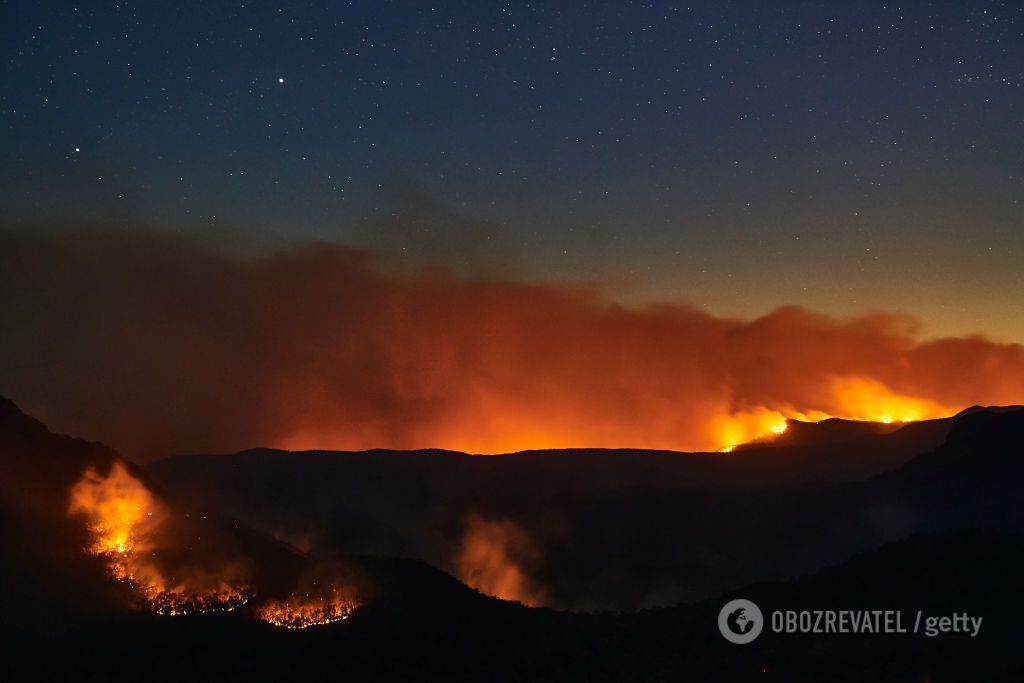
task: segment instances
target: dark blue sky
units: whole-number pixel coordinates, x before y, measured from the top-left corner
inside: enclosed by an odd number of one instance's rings
[[[375,2],[219,2],[133,3],[6,2],[0,12],[3,80],[0,84],[0,221],[65,225],[82,218],[107,225],[231,234],[259,244],[319,237],[441,260],[467,272],[557,279],[608,278],[625,301],[677,298],[723,313],[749,315],[794,302],[837,314],[881,307],[920,314],[932,334],[982,330],[1004,339],[1024,339],[1024,6],[1019,2],[543,2]]]

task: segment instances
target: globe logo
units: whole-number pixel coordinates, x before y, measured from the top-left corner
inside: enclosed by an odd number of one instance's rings
[[[723,636],[730,642],[736,644],[747,644],[756,639],[761,632],[764,624],[762,612],[753,602],[745,599],[734,599],[725,604],[720,611],[718,618],[718,626]]]

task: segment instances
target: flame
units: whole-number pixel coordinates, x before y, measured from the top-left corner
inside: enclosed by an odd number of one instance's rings
[[[787,414],[766,408],[756,408],[751,410],[719,416],[713,419],[710,426],[712,443],[716,444],[719,452],[731,452],[738,445],[765,438],[770,435],[781,435],[787,428]]]
[[[458,555],[455,561],[457,574],[460,580],[482,593],[505,600],[519,602],[528,606],[538,606],[547,601],[545,591],[535,586],[526,571],[526,565],[538,561],[538,551],[525,531],[510,521],[490,521],[474,515],[468,519],[467,529]]]
[[[929,399],[902,394],[894,391],[879,381],[862,377],[848,377],[835,380],[833,386],[833,396],[839,407],[837,416],[855,420],[862,420],[887,423],[900,422],[907,422],[944,417],[954,414],[958,410]]]
[[[147,598],[154,612],[166,616],[178,616],[193,613],[230,612],[248,603],[252,595],[247,589],[236,587],[222,583],[220,587],[202,592],[186,592],[182,586],[171,590],[164,590],[154,593],[147,593]]]
[[[815,422],[834,417],[850,420],[877,422],[891,424],[946,417],[956,413],[958,409],[944,405],[932,400],[900,393],[873,379],[857,376],[841,376],[833,379],[819,406],[800,411],[789,405],[779,408],[758,407],[716,416],[711,421],[709,430],[711,439],[719,452],[727,453],[733,451],[738,445],[771,438],[786,433],[788,419]]]
[[[115,463],[106,477],[100,476],[93,467],[88,468],[70,491],[69,515],[85,515],[92,540],[88,550],[91,554],[107,558],[113,575],[119,580],[124,580],[135,574],[144,574],[135,570],[140,555],[153,550],[152,536],[166,515],[166,510],[139,481],[131,475],[121,463]]]
[[[359,604],[352,589],[333,586],[327,591],[326,597],[307,594],[290,596],[285,600],[268,602],[257,610],[257,617],[275,626],[290,629],[303,629],[313,626],[324,625],[347,619]]]
[[[480,396],[476,408],[487,408],[487,430],[475,430],[470,420],[453,422],[444,432],[450,440],[445,447],[472,453],[505,453],[523,450],[571,448],[592,444],[599,446],[730,452],[740,445],[770,439],[786,432],[788,420],[815,422],[831,418],[892,424],[952,416],[963,408],[898,391],[873,378],[857,375],[828,376],[800,406],[790,403],[733,407],[728,400],[707,406],[692,414],[651,413],[639,419],[660,427],[648,433],[625,432],[611,428],[608,423],[589,423],[576,427],[559,424],[560,412],[556,409],[543,414],[512,409],[493,397]],[[312,450],[330,444],[346,444],[351,437],[342,430],[327,428],[293,434],[278,445],[285,450]],[[704,437],[696,440],[686,435],[701,431]]]
[[[158,548],[156,540],[160,528],[169,514],[168,510],[137,478],[133,477],[121,463],[115,462],[106,476],[102,476],[90,466],[70,489],[69,516],[85,516],[91,541],[86,549],[90,554],[103,558],[111,577],[134,587],[155,613],[174,616],[193,612],[230,611],[246,603],[249,598],[249,590],[222,579],[210,578],[193,572],[185,581],[172,581],[161,571],[156,562]]]

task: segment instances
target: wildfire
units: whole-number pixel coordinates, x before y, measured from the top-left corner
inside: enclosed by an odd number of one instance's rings
[[[247,587],[199,575],[180,581],[170,580],[156,564],[158,531],[168,516],[168,510],[137,478],[133,477],[121,463],[114,463],[106,476],[102,476],[90,466],[70,491],[69,515],[85,517],[91,538],[87,551],[104,559],[111,577],[133,587],[157,614],[174,616],[198,612],[231,611],[246,603],[251,595]]]
[[[149,599],[155,613],[166,616],[177,616],[192,613],[205,613],[217,611],[230,612],[246,604],[249,600],[249,594],[233,589],[213,591],[202,595],[192,595],[163,591]]]
[[[137,479],[131,476],[122,464],[115,463],[106,477],[102,477],[90,466],[70,491],[69,515],[85,515],[92,540],[88,550],[93,554],[107,558],[112,574],[119,580],[126,580],[142,572],[135,571],[139,555],[153,550],[151,537],[165,516],[165,509]]]
[[[326,596],[322,597],[306,594],[300,596],[294,595],[283,601],[271,601],[261,607],[256,613],[259,618],[275,626],[290,629],[304,629],[309,627],[328,624],[347,619],[359,605],[351,590],[332,587]]]
[[[957,410],[928,399],[901,394],[893,391],[880,382],[867,378],[853,377],[835,381],[833,388],[833,395],[842,413],[837,416],[849,419],[872,421],[885,423],[908,422],[949,416]]]
[[[785,414],[781,412],[764,408],[758,408],[752,410],[721,416],[713,420],[710,429],[714,443],[719,444],[718,448],[719,452],[731,452],[738,445],[784,433],[787,428],[787,417],[797,417],[793,414]]]
[[[70,491],[69,516],[84,516],[91,539],[86,551],[104,560],[111,577],[129,585],[144,599],[150,610],[159,615],[172,616],[210,612],[231,612],[250,602],[255,593],[244,582],[232,578],[240,575],[233,563],[223,564],[212,572],[190,565],[169,570],[159,564],[161,549],[169,550],[165,522],[171,517],[171,510],[153,495],[140,480],[130,474],[123,464],[115,463],[104,477],[90,466]],[[358,605],[354,590],[331,583],[327,590],[313,590],[292,596],[282,601],[269,601],[256,609],[256,616],[276,626],[292,629],[299,629],[336,622],[347,618]]]
[[[718,445],[718,452],[729,453],[739,445],[782,435],[787,430],[787,419],[815,422],[834,417],[852,420],[878,422],[889,424],[944,417],[954,414],[958,410],[930,400],[898,393],[878,381],[861,377],[838,377],[833,380],[819,407],[801,411],[789,405],[776,409],[760,407],[719,416],[712,420],[709,431],[711,440]]]

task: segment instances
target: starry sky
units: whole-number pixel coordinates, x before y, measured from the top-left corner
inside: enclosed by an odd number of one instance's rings
[[[971,0],[896,3],[854,0],[755,2],[393,2],[13,2],[0,6],[0,223],[8,227],[90,225],[223,236],[261,247],[314,239],[368,246],[392,255],[441,262],[473,276],[603,282],[623,302],[685,301],[721,315],[755,316],[787,303],[841,315],[880,308],[919,315],[927,336],[981,332],[1001,341],[1024,340],[1024,3]]]

